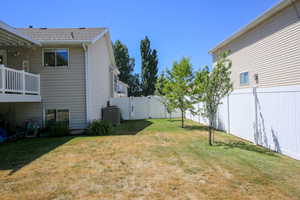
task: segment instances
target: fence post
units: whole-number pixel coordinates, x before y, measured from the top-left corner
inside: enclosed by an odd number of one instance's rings
[[[227,133],[230,133],[230,103],[229,105],[230,101],[229,103],[230,97],[230,95],[227,95],[227,116],[228,126]]]
[[[257,107],[258,103],[257,100],[258,102],[257,92],[257,88],[255,87],[253,87],[253,91],[254,103],[255,109],[254,107],[255,115],[255,133],[256,131],[255,135],[257,135],[258,131],[258,116]],[[256,143],[257,145],[257,141],[254,141]],[[253,139],[255,140],[255,138]]]
[[[0,65],[1,75],[2,84],[1,82],[2,88],[2,93],[5,93],[5,87],[6,89],[5,82],[6,84],[5,75],[5,69],[4,65]]]
[[[24,92],[21,92],[25,95],[26,88],[25,85],[25,72],[23,69],[21,73],[22,73],[22,91]]]

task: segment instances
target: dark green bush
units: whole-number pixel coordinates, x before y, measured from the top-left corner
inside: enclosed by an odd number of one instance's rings
[[[112,125],[111,123],[107,121],[96,120],[89,124],[89,126],[87,128],[87,134],[90,135],[97,135],[101,136],[110,135],[113,133]]]
[[[53,137],[57,137],[69,135],[70,131],[68,127],[67,123],[63,122],[58,122],[51,124],[48,128],[49,132],[49,136]]]

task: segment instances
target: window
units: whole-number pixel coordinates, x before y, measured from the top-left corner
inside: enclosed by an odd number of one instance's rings
[[[114,80],[114,84],[113,82],[114,87],[114,91],[117,92],[118,92],[118,76],[116,75],[114,75],[114,79],[113,77]]]
[[[69,110],[67,109],[49,109],[47,110],[46,111],[46,125],[50,125],[56,122],[65,122],[69,127]]]
[[[43,52],[43,62],[45,67],[53,67],[64,66],[68,66],[69,56],[69,54],[68,49],[44,49]]]
[[[249,83],[249,72],[244,72],[240,73],[240,85],[248,85]]]

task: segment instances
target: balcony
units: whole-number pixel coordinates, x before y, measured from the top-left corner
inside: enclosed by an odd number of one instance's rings
[[[127,97],[128,95],[128,85],[118,80],[116,85],[115,92],[116,92],[114,96],[115,97]]]
[[[41,102],[40,89],[40,75],[30,73],[26,72],[23,70],[17,70],[0,65],[0,102]]]

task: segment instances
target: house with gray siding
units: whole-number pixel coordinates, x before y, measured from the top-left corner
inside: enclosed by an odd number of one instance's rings
[[[115,84],[120,85],[118,78],[119,71],[115,63],[111,40],[108,28],[14,28],[0,21],[0,117],[9,120],[12,125],[21,125],[27,120],[33,120],[38,122],[42,127],[51,121],[66,121],[71,129],[81,129],[86,127],[89,122],[97,119],[101,119],[101,109],[106,106],[109,99],[116,96],[125,91],[116,90]]]

